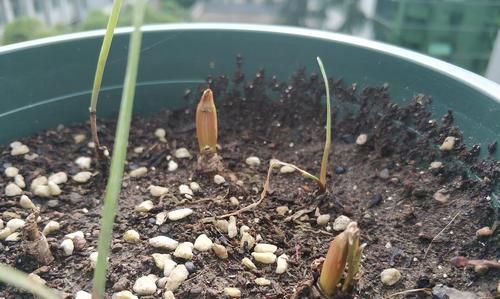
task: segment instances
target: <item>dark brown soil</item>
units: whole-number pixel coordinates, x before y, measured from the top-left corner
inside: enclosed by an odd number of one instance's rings
[[[237,224],[250,226],[252,236],[260,235],[263,241],[279,246],[277,255],[285,253],[290,257],[288,271],[282,275],[274,274],[275,266],[257,264],[259,271],[254,273],[245,270],[240,261],[251,254],[239,249],[239,238],[232,239],[202,219],[224,214],[245,206],[258,199],[271,157],[293,164],[318,174],[324,140],[325,111],[320,102],[323,86],[316,75],[306,76],[302,69],[286,85],[273,78],[266,81],[263,70],[246,82],[238,68],[233,80],[224,76],[208,79],[218,101],[220,155],[226,169],[226,184],[219,186],[213,183],[212,177],[196,174],[196,158],[177,160],[179,167],[175,172],[167,172],[167,155],[173,155],[176,148],[186,147],[195,155],[197,150],[194,127],[194,106],[182,111],[163,111],[149,118],[136,117],[132,124],[126,171],[144,165],[150,169],[145,176],[138,178],[125,177],[116,219],[108,276],[108,295],[123,289],[131,290],[136,278],[150,274],[162,275],[150,255],[159,251],[148,245],[148,238],[165,235],[180,241],[193,242],[202,232],[229,249],[229,260],[220,260],[212,253],[195,253],[193,260],[196,269],[175,293],[177,298],[222,298],[224,287],[239,287],[244,298],[288,298],[296,292],[296,288],[318,274],[311,270],[312,261],[325,256],[329,242],[337,233],[316,224],[315,209],[331,215],[331,221],[343,214],[358,222],[363,242],[367,243],[362,264],[362,276],[349,293],[354,298],[383,298],[395,292],[443,284],[464,290],[479,292],[486,297],[494,297],[499,272],[491,270],[482,277],[470,269],[456,269],[448,261],[458,255],[481,259],[498,259],[498,235],[484,239],[475,237],[476,229],[493,224],[495,214],[487,197],[497,181],[500,167],[498,161],[489,160],[478,162],[474,150],[469,150],[459,141],[451,152],[443,153],[437,148],[447,135],[461,138],[461,133],[453,124],[451,111],[441,122],[432,122],[426,108],[432,99],[419,94],[406,108],[390,103],[387,90],[381,87],[357,91],[355,86],[344,86],[339,82],[334,83],[335,123],[327,193],[319,196],[315,184],[295,174],[282,175],[276,171],[271,182],[271,194],[258,208],[237,217]],[[92,271],[88,257],[96,248],[105,182],[99,174],[86,184],[80,185],[70,180],[63,188],[55,207],[48,207],[48,200],[24,192],[42,209],[40,229],[50,220],[60,221],[62,229],[48,237],[56,261],[42,268],[23,252],[23,242],[1,244],[0,261],[27,272],[36,272],[52,287],[73,296],[78,290],[91,291]],[[47,131],[23,140],[39,157],[33,161],[11,156],[8,146],[0,147],[0,166],[18,166],[28,185],[36,177],[63,170],[72,175],[79,171],[74,161],[78,156],[94,156],[89,146],[88,124],[80,124]],[[24,220],[29,213],[17,205],[18,198],[4,197],[4,188],[9,180],[3,174],[0,178],[0,212],[5,223],[15,214]],[[79,230],[85,232],[87,243],[84,249],[66,258],[58,247],[64,235]],[[179,207],[189,207],[195,210],[194,214],[180,221],[155,226],[155,214]],[[402,278],[394,287],[384,286],[380,280],[380,271],[392,267],[401,270]],[[102,120],[99,124],[102,143],[111,148],[114,135],[114,120]],[[286,221],[276,213],[275,208],[285,205],[294,213],[306,209],[308,219]],[[184,200],[177,186],[197,181],[203,189],[191,200]],[[151,184],[169,187],[170,193],[160,200],[151,196],[146,188]],[[0,296],[7,298],[32,298],[25,293],[0,285]],[[136,229],[141,235],[141,243],[131,244],[122,241],[122,234],[129,229]],[[134,213],[134,206],[145,200],[153,200],[156,208],[145,214]],[[445,204],[433,200],[433,194],[444,187],[451,196]],[[156,128],[166,128],[168,143],[161,143],[153,136]],[[262,164],[256,168],[247,166],[244,159],[258,155]],[[272,286],[255,286],[254,279],[261,276],[272,280]],[[368,134],[368,142],[360,147],[354,141],[360,133]],[[79,145],[74,143],[73,134],[87,133],[87,140]],[[424,254],[431,241],[457,214],[456,218],[432,244],[425,259]],[[444,166],[437,170],[429,170],[429,163],[436,160],[442,161]],[[466,169],[471,167],[486,181],[475,179]],[[199,96],[198,90],[185,97],[190,104]],[[239,199],[239,207],[232,206],[228,201],[233,195]],[[426,297],[423,292],[410,294],[406,298]],[[133,149],[139,146],[146,148],[142,154],[135,154]],[[244,182],[242,188],[236,184],[236,179]],[[162,298],[160,294],[142,298]]]

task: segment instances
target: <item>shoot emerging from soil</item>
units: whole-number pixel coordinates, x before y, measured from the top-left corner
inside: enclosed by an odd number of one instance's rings
[[[109,255],[113,224],[119,196],[121,189],[130,127],[139,61],[142,35],[141,28],[143,22],[146,0],[136,0],[134,8],[134,30],[130,39],[126,73],[116,131],[111,167],[105,194],[104,202],[98,246],[98,259],[94,274],[92,299],[100,299],[104,298],[106,277],[107,259]]]
[[[111,14],[108,20],[106,31],[103,41],[99,56],[94,80],[89,111],[90,111],[90,120],[92,140],[95,147],[96,160],[99,161],[105,151],[105,147],[101,147],[98,136],[97,129],[96,111],[97,107],[98,97],[101,85],[105,67],[112,42],[115,27],[116,27],[122,4],[122,0],[114,0]]]
[[[218,131],[217,122],[217,113],[216,108],[214,103],[213,94],[210,89],[206,89],[203,93],[197,106],[196,113],[196,129],[198,142],[201,153],[208,151],[213,154],[218,150],[216,148],[217,144]]]

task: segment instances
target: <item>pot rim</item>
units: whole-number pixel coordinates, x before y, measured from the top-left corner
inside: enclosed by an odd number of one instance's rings
[[[384,43],[363,38],[337,33],[305,28],[285,26],[267,25],[224,23],[175,23],[172,24],[146,25],[142,27],[143,32],[176,31],[204,30],[221,31],[242,31],[251,32],[272,33],[296,36],[333,41],[356,47],[379,52],[420,65],[452,78],[484,94],[493,99],[500,104],[500,85],[484,77],[462,68],[435,58],[410,50]],[[105,29],[97,30],[66,34],[23,42],[0,47],[0,55],[15,51],[39,47],[56,43],[62,43],[74,40],[99,37],[104,35]],[[131,27],[123,27],[115,29],[115,34],[129,34],[134,29]]]

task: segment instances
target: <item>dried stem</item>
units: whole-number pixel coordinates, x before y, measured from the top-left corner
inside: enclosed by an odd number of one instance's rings
[[[424,259],[426,258],[429,251],[434,241],[447,229],[458,216],[460,214],[460,210],[441,231],[432,239],[426,250],[424,255]]]
[[[35,211],[26,218],[26,223],[23,229],[28,242],[26,243],[25,248],[26,252],[30,255],[36,258],[39,263],[43,265],[47,265],[51,263],[54,259],[54,258],[50,250],[50,247],[47,241],[45,236],[39,231],[37,223],[37,219],[39,216],[39,210],[35,208]]]
[[[327,173],[328,159],[331,147],[331,107],[330,92],[328,80],[324,66],[320,57],[317,57],[317,61],[321,71],[323,78],[325,87],[326,95],[327,115],[326,122],[326,134],[324,150],[321,164],[320,177],[320,186],[321,192],[326,192],[326,179]]]

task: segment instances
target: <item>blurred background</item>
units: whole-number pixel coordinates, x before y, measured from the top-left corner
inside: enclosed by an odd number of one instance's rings
[[[245,0],[149,0],[149,6],[146,12],[145,21],[149,24],[177,22],[233,22],[297,26],[344,33],[385,42],[433,56],[463,67],[500,83],[500,37],[498,33],[500,22],[500,0]],[[112,0],[0,0],[0,44],[8,44],[43,37],[67,33],[105,28],[108,15],[111,9]],[[126,1],[119,22],[120,26],[131,25],[131,1]]]

